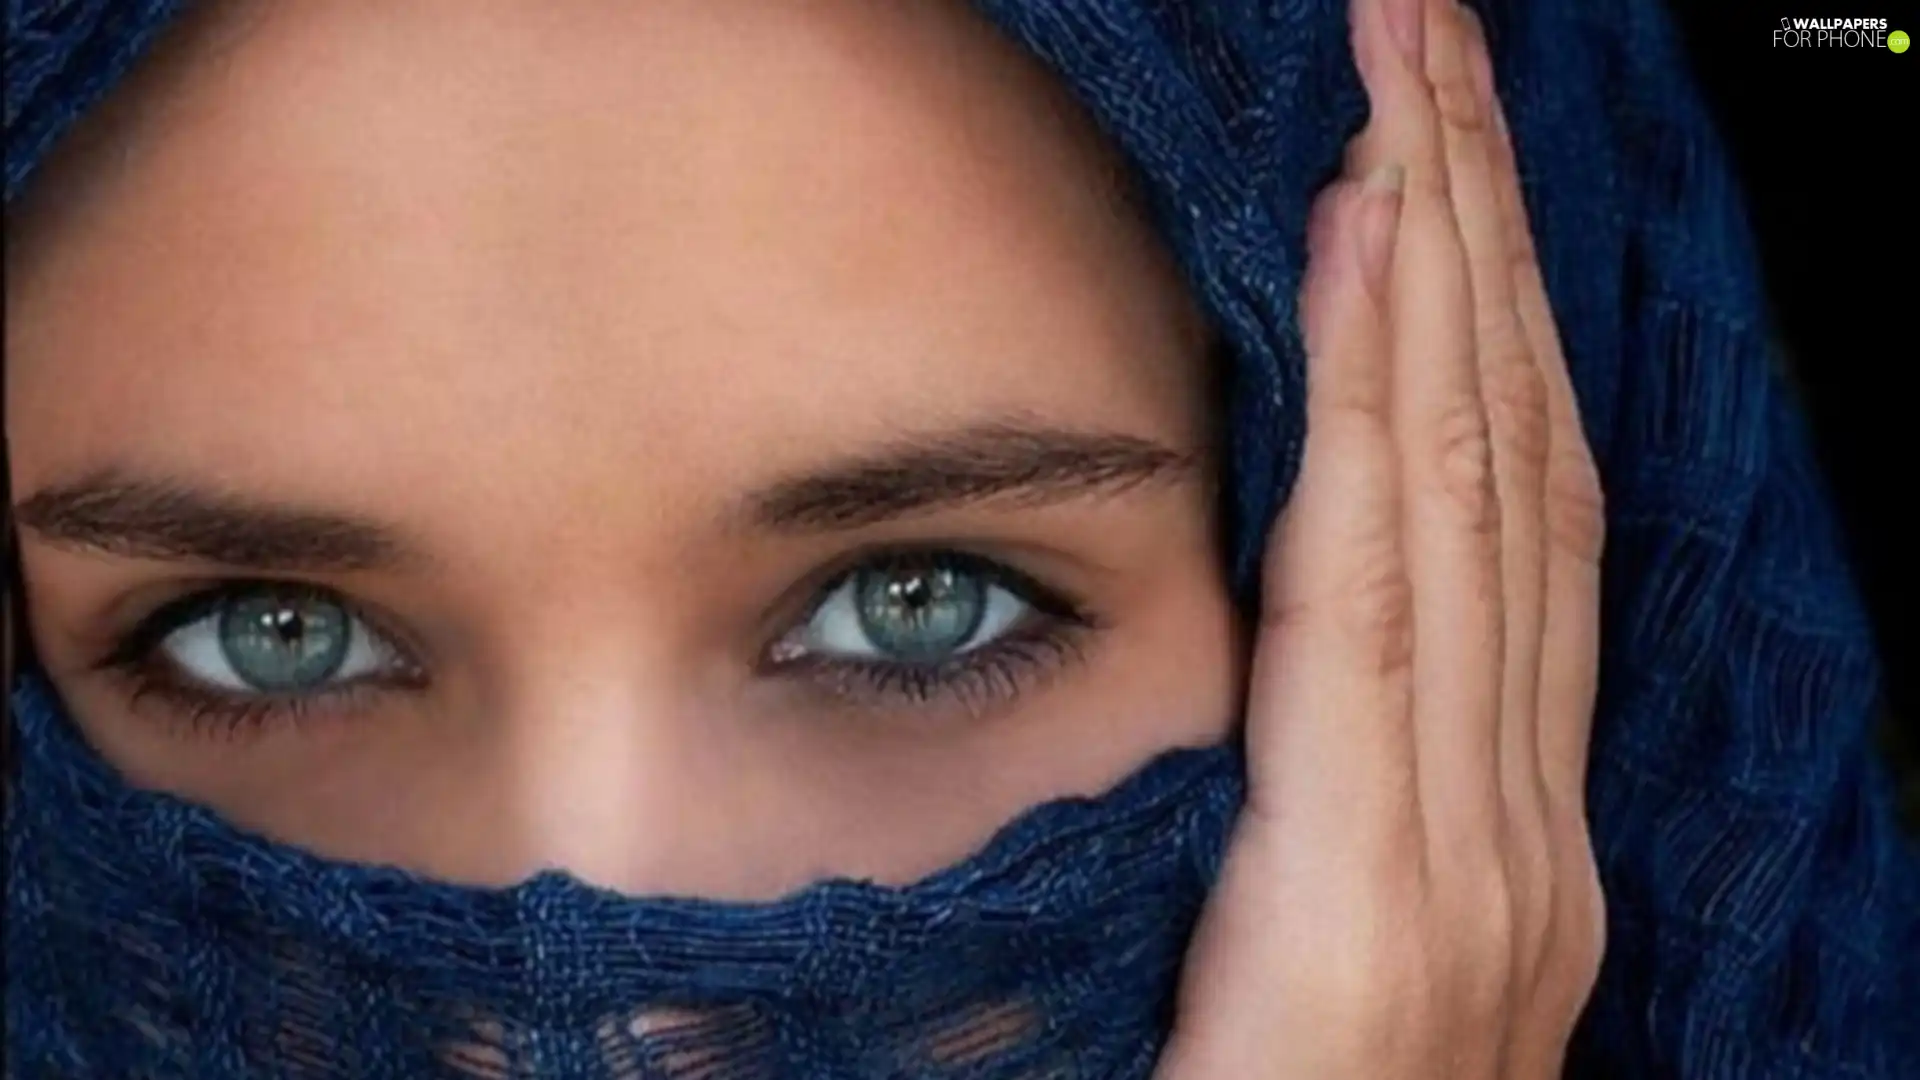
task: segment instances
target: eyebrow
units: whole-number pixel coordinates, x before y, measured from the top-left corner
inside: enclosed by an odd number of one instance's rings
[[[1026,508],[1119,493],[1147,484],[1175,482],[1201,474],[1204,458],[1131,435],[1069,429],[1017,421],[999,421],[971,425],[952,432],[908,436],[804,475],[777,482],[745,499],[742,516],[764,532],[804,532],[849,530],[911,515],[995,501],[1011,507]]]
[[[903,439],[760,488],[739,502],[733,519],[761,532],[790,533],[847,531],[915,514],[994,501],[1015,509],[1121,493],[1144,484],[1169,482],[1200,473],[1201,458],[1135,436],[998,421]],[[212,491],[179,481],[110,468],[40,491],[13,506],[16,523],[50,544],[134,559],[206,563],[276,572],[334,573],[396,569],[426,560],[390,526],[358,516]]]
[[[116,469],[93,473],[77,481],[44,489],[13,506],[16,523],[52,544],[134,559],[213,563],[271,571],[320,573],[388,569],[421,559],[391,528],[362,518],[274,502],[257,501],[164,479],[140,476]]]

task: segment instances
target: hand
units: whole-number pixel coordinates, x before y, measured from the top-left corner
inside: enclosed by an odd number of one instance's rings
[[[1307,440],[1302,474],[1269,550],[1260,640],[1248,699],[1250,798],[1186,964],[1178,1019],[1158,1080],[1277,1078],[1539,1080],[1560,1075],[1570,1031],[1595,982],[1605,919],[1585,821],[1583,788],[1597,664],[1600,495],[1536,260],[1478,23],[1452,0],[1354,0],[1354,44],[1375,107],[1373,121],[1349,150],[1347,175],[1316,206],[1303,310],[1310,359]]]

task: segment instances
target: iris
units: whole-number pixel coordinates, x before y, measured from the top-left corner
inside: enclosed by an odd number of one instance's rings
[[[940,661],[961,650],[978,631],[987,611],[987,582],[961,568],[926,564],[883,567],[858,570],[853,583],[857,600],[861,630],[879,650],[892,658],[915,661]]]
[[[351,616],[338,604],[319,597],[291,597],[266,592],[234,597],[224,604],[217,621],[217,645],[230,669],[252,689],[267,692],[302,692],[323,684],[335,677],[347,658],[351,641]]]

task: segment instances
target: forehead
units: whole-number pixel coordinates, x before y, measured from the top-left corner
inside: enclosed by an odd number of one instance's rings
[[[1099,420],[1177,439],[1195,418],[1198,321],[1147,226],[1118,206],[1113,155],[1051,76],[959,3],[543,2],[527,0],[224,6],[131,83],[111,136],[51,164],[26,212],[41,215],[8,258],[8,399],[17,465],[54,469],[131,453],[243,481],[287,483],[288,462],[333,462],[347,475],[410,466],[422,482],[450,467],[677,459],[725,473],[792,446],[825,449],[914,423],[992,411]]]

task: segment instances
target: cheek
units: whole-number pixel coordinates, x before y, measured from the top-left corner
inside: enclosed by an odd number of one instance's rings
[[[1237,722],[1245,670],[1236,617],[1217,577],[1196,575],[1189,588],[1169,590],[1159,605],[1135,615],[1127,630],[1114,632],[1094,664],[1064,677],[1016,714],[960,736],[951,745],[908,744],[884,761],[870,760],[819,797],[839,823],[821,835],[821,849],[838,864],[860,864],[868,875],[895,882],[906,882],[963,858],[1024,809],[1058,797],[1098,795],[1114,787],[1159,754],[1176,747],[1210,746],[1228,738]]]

